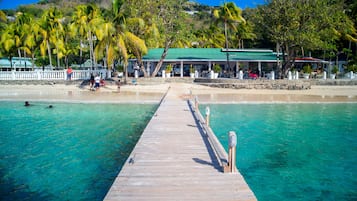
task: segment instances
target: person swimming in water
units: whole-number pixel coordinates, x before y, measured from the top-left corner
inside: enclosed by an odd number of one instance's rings
[[[30,103],[27,101],[25,101],[25,105],[23,106],[27,106],[25,107],[30,106]]]

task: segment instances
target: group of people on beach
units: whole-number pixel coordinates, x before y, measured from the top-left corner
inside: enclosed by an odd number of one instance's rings
[[[105,86],[105,83],[103,79],[102,80],[99,74],[96,74],[95,77],[93,73],[91,73],[90,80],[90,90],[94,91],[99,89],[101,86]]]

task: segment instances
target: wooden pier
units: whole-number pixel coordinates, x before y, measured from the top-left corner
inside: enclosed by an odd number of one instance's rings
[[[218,157],[207,136],[203,134],[198,122],[195,118],[187,100],[182,97],[183,94],[189,94],[189,89],[184,87],[184,83],[172,85],[153,117],[147,126],[138,142],[106,196],[104,200],[110,201],[119,200],[127,201],[154,200],[207,200],[214,201],[233,200],[237,201],[242,200],[256,200],[255,196],[239,172],[233,173],[224,173]]]

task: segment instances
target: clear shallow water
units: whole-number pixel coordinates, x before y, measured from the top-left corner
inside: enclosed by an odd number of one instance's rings
[[[0,102],[0,200],[102,200],[106,194],[125,161],[157,107],[157,105],[109,104],[73,104],[51,103],[55,107],[51,109],[45,108],[50,104],[42,103],[34,103],[34,106],[24,107],[22,102]]]
[[[292,200],[296,201],[325,200],[341,200],[348,201],[357,200],[357,104],[235,104],[233,105],[210,105],[211,115],[211,126],[217,136],[226,149],[228,145],[228,131],[232,130],[237,132],[238,139],[237,156],[237,166],[251,188],[260,201],[271,201]],[[201,113],[204,114],[205,105],[201,107]]]

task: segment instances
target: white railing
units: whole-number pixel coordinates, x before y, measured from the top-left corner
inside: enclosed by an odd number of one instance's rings
[[[67,78],[67,74],[65,70],[61,70],[59,71],[0,71],[0,80],[66,80]],[[107,76],[107,70],[73,70],[73,72],[71,78],[73,80],[82,80],[89,79],[92,72],[94,75],[98,74],[102,76],[100,77],[106,78]]]

